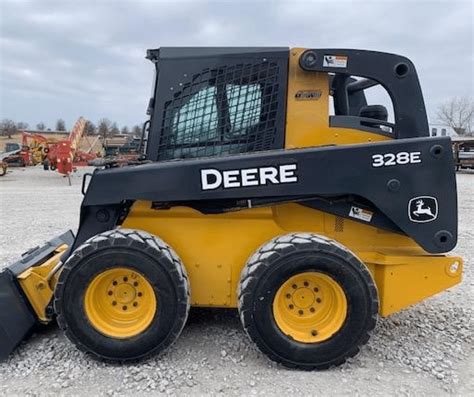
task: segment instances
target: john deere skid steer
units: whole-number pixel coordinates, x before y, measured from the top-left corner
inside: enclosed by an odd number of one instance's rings
[[[70,231],[27,253],[0,274],[0,356],[5,359],[35,326],[56,320],[67,336],[80,349],[100,359],[126,361],[162,352],[177,339],[186,321],[190,307],[238,308],[245,332],[263,353],[286,366],[318,370],[343,363],[367,342],[378,315],[386,316],[461,282],[462,258],[444,255],[457,243],[457,208],[456,185],[450,138],[430,138],[423,98],[414,65],[405,57],[379,52],[339,49],[241,48],[163,48],[147,51],[156,71],[143,140],[144,154],[140,160],[119,168],[111,164],[84,178],[80,221],[75,237]],[[374,90],[382,90],[392,108],[373,101]]]

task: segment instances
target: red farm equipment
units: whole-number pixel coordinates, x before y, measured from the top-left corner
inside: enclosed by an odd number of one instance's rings
[[[75,158],[79,152],[79,144],[83,135],[84,135],[86,124],[86,120],[82,116],[76,122],[67,139],[57,141],[54,145],[50,145],[47,157],[49,162],[49,165],[52,170],[56,170],[60,173],[66,175],[70,174],[73,170],[73,165]]]

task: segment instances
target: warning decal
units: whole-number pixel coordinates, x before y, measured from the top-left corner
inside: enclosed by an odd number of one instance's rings
[[[323,63],[323,67],[344,68],[348,67],[347,66],[348,57],[344,56],[332,55],[324,55]]]
[[[366,222],[370,222],[373,216],[373,212],[368,210],[363,209],[358,207],[352,206],[349,215],[351,217],[362,220]]]

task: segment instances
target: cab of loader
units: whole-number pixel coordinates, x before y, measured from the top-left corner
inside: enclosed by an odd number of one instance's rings
[[[226,155],[298,147],[334,144],[334,131],[343,129],[348,137],[342,143],[355,143],[379,140],[428,136],[428,126],[424,103],[416,71],[412,63],[405,57],[379,52],[358,50],[266,48],[163,48],[147,51],[147,57],[155,64],[155,77],[147,113],[151,116],[148,123],[147,158],[153,161]],[[389,123],[387,106],[380,104],[368,105],[366,92],[373,87],[383,88],[388,99],[393,121]],[[304,120],[304,125],[294,125],[297,117]],[[362,131],[367,134],[355,134]]]

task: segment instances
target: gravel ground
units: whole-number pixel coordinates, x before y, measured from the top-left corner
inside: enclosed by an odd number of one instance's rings
[[[472,266],[474,261],[474,173],[459,173],[458,177],[460,224],[459,241],[455,253],[465,258],[464,282],[458,286],[379,322],[370,342],[356,358],[338,368],[322,372],[304,372],[286,369],[269,361],[251,345],[244,334],[235,310],[213,310],[193,309],[185,329],[177,342],[163,356],[132,365],[111,365],[95,361],[77,350],[53,324],[25,342],[7,362],[0,364],[0,395],[115,395],[148,394],[211,395],[223,393],[231,395],[289,394],[318,395],[328,394],[343,395],[474,395],[473,321],[472,316],[474,281]],[[69,228],[76,229],[81,199],[80,184],[84,168],[72,176],[72,187],[58,174],[44,171],[40,168],[16,169],[0,179],[0,269],[26,250]]]

